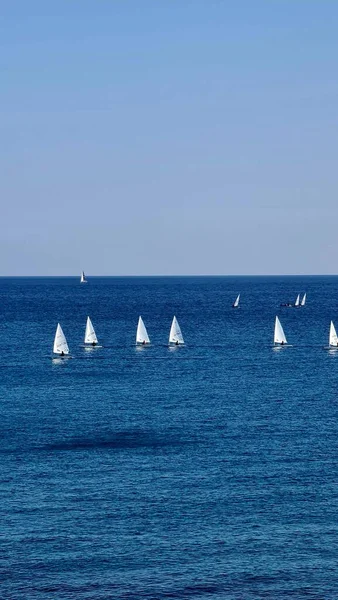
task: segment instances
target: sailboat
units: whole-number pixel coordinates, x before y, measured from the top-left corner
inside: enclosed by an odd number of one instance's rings
[[[87,283],[87,282],[84,271],[81,272],[80,283]]]
[[[183,345],[184,341],[180,327],[176,318],[174,315],[170,331],[169,338],[169,345],[175,344],[176,345]]]
[[[137,328],[136,337],[136,345],[143,345],[150,344],[150,340],[145,326],[141,316],[139,316],[138,324]]]
[[[305,306],[306,300],[306,294],[305,292],[301,301],[301,305],[302,307]]]
[[[55,336],[53,349],[53,353],[59,355],[64,356],[69,354],[69,348],[64,334],[60,324],[58,323]]]
[[[90,344],[94,346],[98,344],[98,340],[92,323],[90,318],[88,315],[87,320],[85,334],[84,343],[86,344]]]
[[[295,302],[294,306],[297,307],[301,306],[300,305],[300,294],[298,294],[298,295]]]
[[[332,321],[331,320],[330,326],[329,341],[329,345],[334,347],[338,347],[338,338],[335,327]]]
[[[274,334],[274,344],[277,345],[283,345],[287,344],[287,340],[283,330],[282,326],[278,317],[276,315]]]
[[[240,294],[238,294],[238,295],[232,306],[234,308],[238,308],[239,306]]]

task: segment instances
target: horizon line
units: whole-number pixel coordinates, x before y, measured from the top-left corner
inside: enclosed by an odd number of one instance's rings
[[[338,274],[332,273],[320,273],[304,274],[300,273],[296,274],[292,273],[285,273],[281,274],[275,273],[268,273],[264,274],[259,274],[169,274],[143,274],[138,275],[134,274],[116,275],[91,275],[86,274],[86,278],[151,278],[149,277],[162,278],[178,277],[187,278],[199,277],[203,278],[238,277],[333,277],[338,276]],[[74,275],[50,275],[44,274],[42,275],[0,275],[0,278],[64,278],[79,279],[80,277],[78,274]]]

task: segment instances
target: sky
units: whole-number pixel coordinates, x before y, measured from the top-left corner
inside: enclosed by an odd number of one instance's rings
[[[83,268],[88,275],[319,274],[337,273],[338,243],[338,2],[332,0],[74,0],[15,0],[0,3],[0,55],[1,77],[0,114],[0,196],[1,208],[0,275],[77,275]]]

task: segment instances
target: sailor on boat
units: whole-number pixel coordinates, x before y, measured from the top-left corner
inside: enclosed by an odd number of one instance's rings
[[[136,345],[140,345],[144,346],[151,343],[145,326],[141,316],[139,316],[139,317],[136,334]]]
[[[53,353],[58,355],[62,357],[64,357],[69,354],[69,350],[68,345],[60,324],[58,323],[56,330],[55,336],[54,340]]]
[[[87,320],[85,333],[84,344],[92,345],[90,346],[94,347],[98,344],[98,340],[92,323],[90,318],[88,315]]]

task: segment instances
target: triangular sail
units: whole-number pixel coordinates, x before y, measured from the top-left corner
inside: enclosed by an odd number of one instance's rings
[[[87,344],[97,344],[98,340],[92,323],[88,315],[86,326],[84,343]]]
[[[59,323],[57,326],[54,342],[53,351],[56,354],[69,354],[69,350],[67,342],[65,336],[61,327]]]
[[[306,294],[305,292],[301,301],[301,306],[304,306],[306,302]]]
[[[295,302],[295,306],[298,307],[300,304],[300,294],[298,294],[298,295]]]
[[[283,330],[282,326],[278,317],[276,315],[274,334],[274,343],[277,344],[287,344],[287,340]]]
[[[329,341],[329,345],[337,347],[338,345],[338,339],[335,327],[332,321],[331,320],[330,326]]]
[[[150,344],[150,340],[145,326],[141,316],[139,318],[136,335],[136,344]]]
[[[87,281],[85,277],[85,274],[83,270],[81,273],[81,275],[80,282],[82,283],[86,283]]]
[[[169,340],[169,344],[184,344],[184,342],[182,334],[180,327],[176,318],[174,315],[170,331]]]
[[[237,308],[239,305],[240,298],[240,294],[238,294],[238,295],[234,303],[233,302],[233,307]]]

